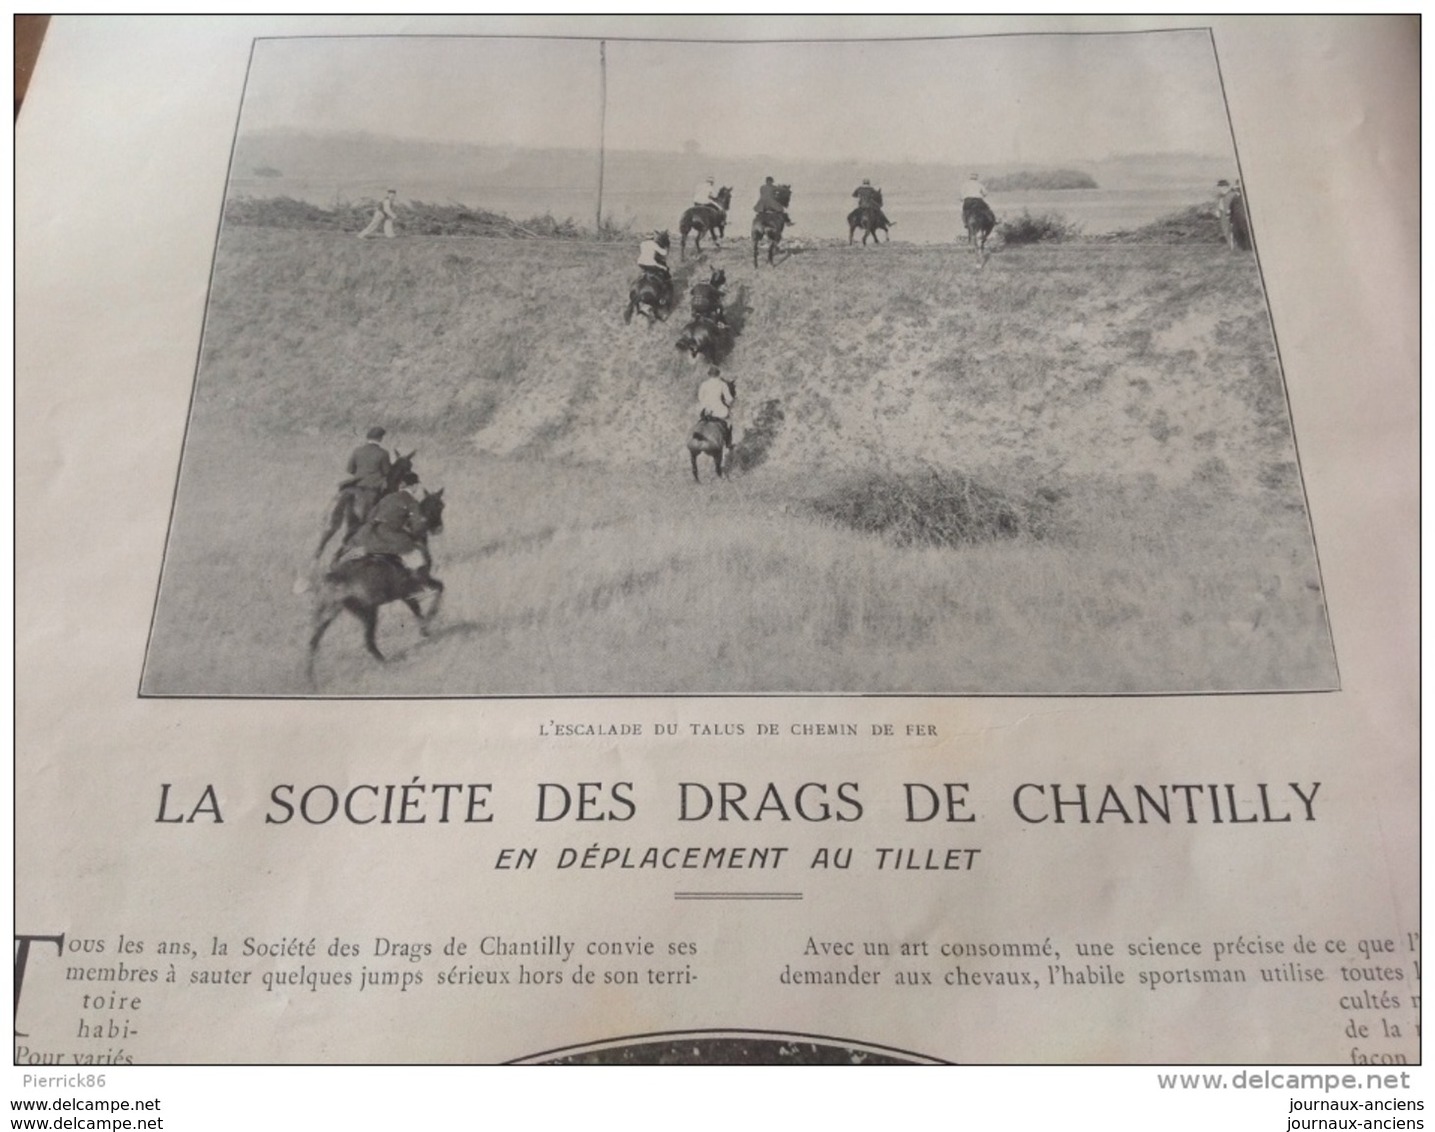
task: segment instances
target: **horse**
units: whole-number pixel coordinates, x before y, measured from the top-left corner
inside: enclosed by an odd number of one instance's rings
[[[968,197],[963,202],[962,219],[969,243],[985,263],[985,244],[996,224],[996,219],[990,207],[985,200],[979,197]]]
[[[695,204],[683,213],[680,223],[680,259],[685,259],[686,239],[689,232],[695,233],[695,253],[700,253],[703,233],[710,233],[715,248],[720,248],[720,237],[725,235],[726,214],[731,204],[731,187],[723,186],[714,195],[714,203]]]
[[[864,230],[863,243],[865,247],[870,236],[874,242],[880,242],[877,235],[878,230],[886,232],[890,243],[889,223],[879,207],[869,205],[856,208],[848,214],[847,221],[849,228],[849,246],[853,243],[855,232],[859,227]]]
[[[628,304],[623,316],[625,324],[630,322],[635,311],[644,315],[650,324],[655,321],[665,321],[668,316],[671,299],[671,281],[665,289],[656,277],[645,271],[631,286]]]
[[[694,316],[705,315],[721,319],[724,312],[722,291],[726,282],[726,275],[724,269],[718,268],[712,270],[708,281],[694,285],[690,292],[691,300],[691,310]]]
[[[358,512],[355,486],[341,487],[326,512],[328,519],[313,557],[317,561],[331,537],[343,526],[345,531],[340,547],[345,546],[367,517]],[[401,481],[412,469],[416,450],[406,455],[400,455],[396,452],[389,469],[384,486],[379,491],[374,501],[397,489]]]
[[[687,350],[694,360],[701,354],[710,362],[718,361],[717,355],[727,348],[731,333],[725,322],[722,290],[726,281],[725,270],[712,269],[708,282],[695,284],[690,293],[692,317],[675,345],[680,350]]]
[[[698,459],[701,454],[712,457],[717,477],[722,478],[726,438],[722,423],[710,418],[700,418],[690,434],[686,444],[690,456],[693,479],[697,483],[701,483],[698,471]]]
[[[753,260],[754,268],[758,267],[759,247],[764,236],[768,241],[768,263],[773,266],[775,250],[780,243],[786,222],[782,211],[764,210],[755,216],[752,226]],[[789,185],[775,185],[775,197],[785,211],[790,203],[791,190]]]
[[[376,643],[378,608],[395,601],[402,601],[419,621],[420,634],[427,636],[429,624],[438,611],[444,589],[443,583],[430,574],[427,566],[412,571],[395,556],[384,554],[366,554],[339,563],[324,573],[317,592],[312,621],[313,628],[308,648],[307,673],[310,684],[314,684],[314,670],[318,647],[326,630],[343,611],[348,610],[363,624],[365,647],[380,663],[386,660]],[[429,534],[441,533],[444,506],[443,489],[428,494],[418,505],[420,516],[417,529],[410,532],[415,541],[427,546]],[[424,612],[417,597],[430,590],[436,595],[428,611]]]
[[[676,342],[676,349],[688,352],[694,362],[700,355],[710,363],[717,363],[726,346],[728,334],[726,327],[711,316],[697,313],[686,325],[682,335]]]

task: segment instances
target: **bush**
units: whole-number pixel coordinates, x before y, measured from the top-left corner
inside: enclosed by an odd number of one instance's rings
[[[1098,237],[1104,241],[1119,243],[1145,243],[1168,244],[1203,243],[1219,244],[1224,242],[1219,221],[1209,205],[1194,205],[1180,212],[1168,215],[1134,230],[1125,230]]]
[[[367,222],[371,211],[352,207],[331,210],[286,196],[274,198],[236,198],[226,201],[223,218],[226,225],[242,225],[260,227],[318,230],[341,230],[358,225],[360,230]]]
[[[1048,489],[1038,490],[1029,500],[1016,500],[961,473],[928,468],[924,473],[910,474],[871,471],[853,474],[810,503],[814,511],[853,529],[886,537],[898,545],[955,546],[987,542],[1022,535],[1040,539],[1051,532],[1052,509],[1059,496]]]
[[[1015,220],[1002,222],[996,229],[1004,244],[1012,245],[1067,241],[1079,238],[1082,233],[1081,225],[1067,220],[1064,216],[1058,213],[1049,213],[1033,216],[1028,210],[1024,210]]]

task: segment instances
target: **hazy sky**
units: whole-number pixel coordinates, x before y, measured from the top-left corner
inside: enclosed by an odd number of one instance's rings
[[[1100,159],[1112,154],[1180,151],[1227,157],[1232,147],[1211,41],[1204,31],[1125,34],[1029,35],[932,40],[811,43],[710,43],[608,40],[606,142],[611,149],[679,150],[691,139],[707,153],[737,156],[766,153],[805,159],[1023,162],[1052,163]],[[447,142],[595,148],[600,127],[600,51],[595,40],[423,38],[267,39],[256,44],[240,123],[245,132],[276,127],[369,132]]]

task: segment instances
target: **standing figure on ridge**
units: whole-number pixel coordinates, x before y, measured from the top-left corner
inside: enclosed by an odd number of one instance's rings
[[[1238,181],[1235,185],[1224,179],[1217,181],[1215,194],[1216,198],[1214,210],[1219,221],[1223,238],[1230,250],[1248,250],[1251,246],[1248,220],[1245,209],[1242,190]]]
[[[384,237],[391,238],[395,237],[394,220],[398,217],[395,209],[396,189],[389,189],[384,197],[375,208],[371,221],[365,229],[358,234],[358,238],[364,239],[376,234],[382,225]]]

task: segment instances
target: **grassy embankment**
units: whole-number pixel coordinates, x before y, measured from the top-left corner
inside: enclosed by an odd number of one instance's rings
[[[229,228],[223,237],[146,690],[185,693],[300,693],[307,609],[288,589],[316,534],[319,508],[356,433],[380,420],[450,501],[447,529],[434,546],[449,593],[433,637],[421,646],[406,611],[385,609],[380,639],[401,661],[382,668],[363,655],[354,623],[336,623],[320,657],[322,690],[342,694],[592,694],[626,692],[896,691],[946,693],[1118,692],[1328,686],[1334,678],[1284,399],[1254,264],[1216,248],[1072,245],[1008,249],[981,270],[954,248],[816,248],[754,273],[745,241],[711,259],[727,268],[737,340],[725,372],[737,378],[746,434],[733,480],[694,486],[683,447],[699,371],[673,348],[680,324],[624,326],[620,317],[633,250],[627,246],[425,238],[362,242],[339,234]],[[899,545],[931,532],[951,545]]]

